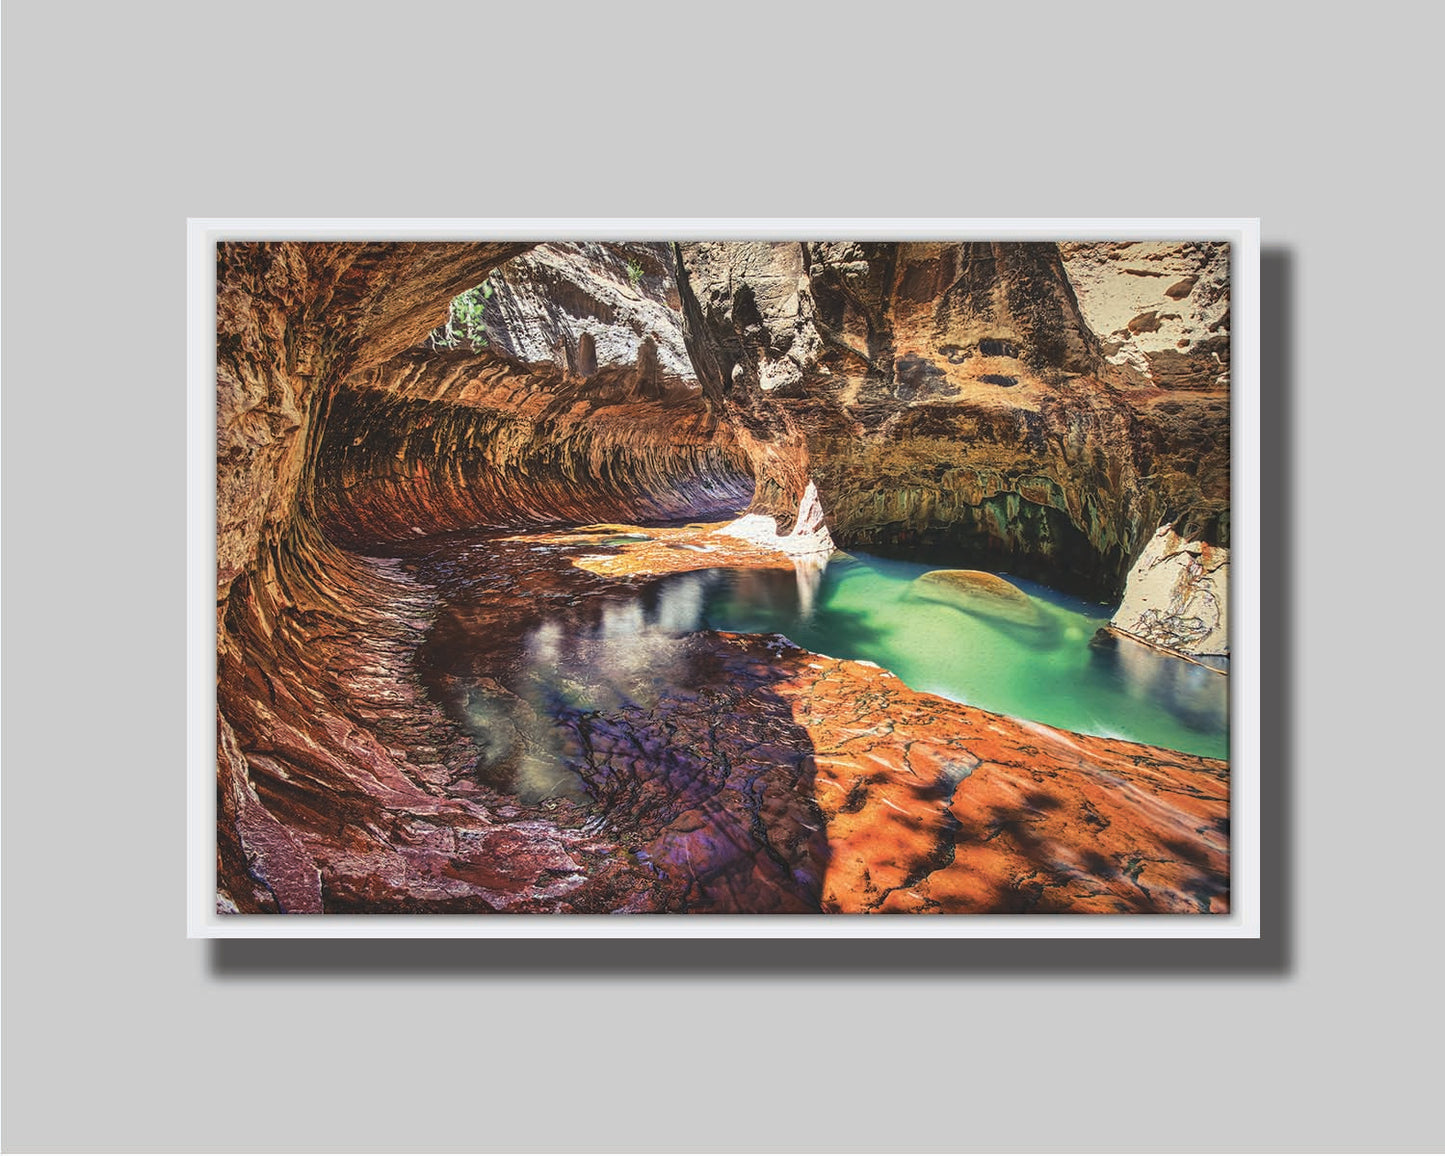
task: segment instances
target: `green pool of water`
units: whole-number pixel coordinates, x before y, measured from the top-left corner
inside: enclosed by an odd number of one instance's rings
[[[780,633],[809,650],[840,658],[865,659],[891,670],[913,688],[986,709],[1079,732],[1126,739],[1218,758],[1228,758],[1227,676],[1127,643],[1113,650],[1090,647],[1090,638],[1109,620],[1113,607],[1073,598],[1045,586],[1003,575],[1034,599],[1039,624],[1024,626],[922,598],[914,581],[932,567],[860,555],[835,555],[822,572],[714,571],[665,579],[662,594],[671,584],[693,592],[697,627],[740,632]]]

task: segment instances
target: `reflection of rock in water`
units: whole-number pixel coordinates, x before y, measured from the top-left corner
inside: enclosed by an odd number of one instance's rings
[[[472,737],[480,752],[479,768],[488,779],[519,795],[525,803],[553,797],[586,798],[588,793],[582,778],[566,766],[556,720],[560,715],[612,713],[630,708],[653,709],[672,687],[687,684],[687,659],[681,636],[699,628],[706,594],[718,578],[698,572],[651,585],[632,599],[603,601],[594,613],[549,618],[530,631],[521,648],[523,664],[515,696],[495,684],[470,691],[467,711]]]
[[[478,752],[478,773],[484,780],[533,804],[555,797],[604,802],[597,792],[598,773],[576,736],[623,716],[671,716],[678,695],[695,695],[700,688],[690,635],[708,629],[787,636],[823,654],[835,647],[885,663],[914,645],[944,662],[972,663],[970,670],[995,662],[1028,687],[1012,708],[1027,718],[1065,702],[1063,725],[1143,736],[1135,727],[1153,728],[1159,746],[1188,741],[1187,734],[1218,735],[1227,730],[1227,676],[1105,631],[1091,653],[1092,673],[1080,665],[1086,632],[1074,616],[994,575],[947,571],[898,582],[892,594],[873,588],[853,610],[829,600],[852,571],[846,561],[825,573],[823,558],[795,559],[794,569],[722,569],[673,575],[598,598],[576,599],[531,622],[506,669],[493,668],[497,682],[468,680],[462,713]],[[889,618],[871,619],[873,604],[885,605],[903,589],[919,601],[902,610],[908,626],[901,651],[889,652]],[[1078,687],[1058,675],[1062,665],[1074,671]],[[651,773],[632,768],[627,781]],[[1040,663],[1032,676],[1023,669],[1034,660]],[[1082,706],[1068,707],[1076,689]],[[985,626],[963,625],[965,617]]]
[[[491,679],[482,679],[466,690],[459,719],[478,752],[476,772],[479,779],[518,796],[524,803],[535,803],[550,798],[566,798],[581,802],[587,798],[585,784],[559,757],[560,745],[552,727],[542,721],[535,704],[522,699]]]
[[[749,571],[736,570],[719,573],[715,593],[732,606],[746,611],[745,615],[772,623],[791,625],[801,609],[800,600],[810,579],[804,577],[802,571],[792,574],[779,570],[761,570]],[[762,626],[748,626],[751,631],[763,630]],[[735,622],[724,628],[729,629],[739,628]],[[715,623],[702,623],[706,627]]]
[[[801,618],[805,621],[812,620],[817,598],[828,563],[829,555],[818,553],[816,554],[794,556],[792,560],[795,572]]]
[[[1228,724],[1228,674],[1199,663],[1173,656],[1102,628],[1090,643],[1092,662],[1096,668],[1105,672],[1129,693],[1159,703],[1189,728],[1203,732],[1223,730]]]

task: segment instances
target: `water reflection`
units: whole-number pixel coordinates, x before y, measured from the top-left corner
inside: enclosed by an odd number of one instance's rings
[[[700,629],[786,636],[801,647],[835,657],[869,660],[890,670],[916,689],[1048,725],[1219,757],[1228,757],[1228,676],[1128,642],[1092,647],[1090,641],[1108,619],[1110,608],[1067,597],[1038,584],[1012,579],[1032,602],[1038,623],[1028,627],[915,596],[914,583],[927,566],[858,556],[794,559],[794,570],[708,570],[663,577],[622,596],[615,593],[578,601],[537,620],[525,636],[505,688],[491,679],[471,680],[459,705],[480,755],[481,775],[533,802],[557,795],[582,799],[592,791],[568,765],[578,766],[561,719],[575,730],[586,717],[675,710],[679,696],[697,695],[716,675],[698,671],[688,637]]]
[[[688,611],[700,596],[700,613],[690,626],[681,612],[672,619],[671,628],[783,634],[802,647],[835,657],[866,659],[893,671],[915,688],[991,710],[1068,729],[1141,742],[1218,757],[1227,757],[1227,677],[1195,664],[1132,645],[1103,653],[1090,648],[1091,639],[1112,610],[1017,578],[1009,579],[1029,596],[1035,618],[1029,627],[918,597],[915,582],[929,568],[919,564],[840,554],[825,569],[800,558],[794,575],[776,571],[716,571],[660,580],[653,597],[665,597],[674,582],[688,589]]]
[[[1132,697],[1155,700],[1167,704],[1172,713],[1188,726],[1201,732],[1222,734],[1228,727],[1228,675],[1206,665],[1173,657],[1140,643],[1110,635],[1091,644],[1091,668]]]
[[[798,595],[800,617],[806,621],[812,618],[829,559],[826,554],[817,553],[806,555],[797,555],[792,558]]]
[[[680,637],[700,627],[708,587],[718,581],[715,571],[682,575],[650,586],[629,600],[610,598],[592,606],[592,614],[570,614],[546,619],[529,633],[523,645],[525,668],[522,684],[536,704],[549,710],[559,706],[574,710],[613,711],[630,704],[650,709],[664,692],[682,681],[685,652]]]

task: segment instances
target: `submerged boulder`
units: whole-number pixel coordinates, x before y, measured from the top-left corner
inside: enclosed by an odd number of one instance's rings
[[[956,607],[967,612],[1024,626],[1042,628],[1048,625],[1048,620],[1027,593],[995,574],[972,570],[936,570],[925,573],[913,582],[910,591],[914,596]]]

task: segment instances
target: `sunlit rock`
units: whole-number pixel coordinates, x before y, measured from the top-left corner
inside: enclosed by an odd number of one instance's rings
[[[815,487],[810,481],[803,493],[792,530],[786,534],[778,534],[776,518],[758,514],[745,515],[719,530],[720,534],[777,550],[794,557],[819,556],[824,558],[835,549]]]
[[[1108,363],[1136,370],[1142,380],[1169,390],[1226,389],[1230,379],[1230,246],[1221,242],[1188,241],[1184,242],[1067,242],[1060,245],[1066,271],[1085,317],[1100,340]]]

